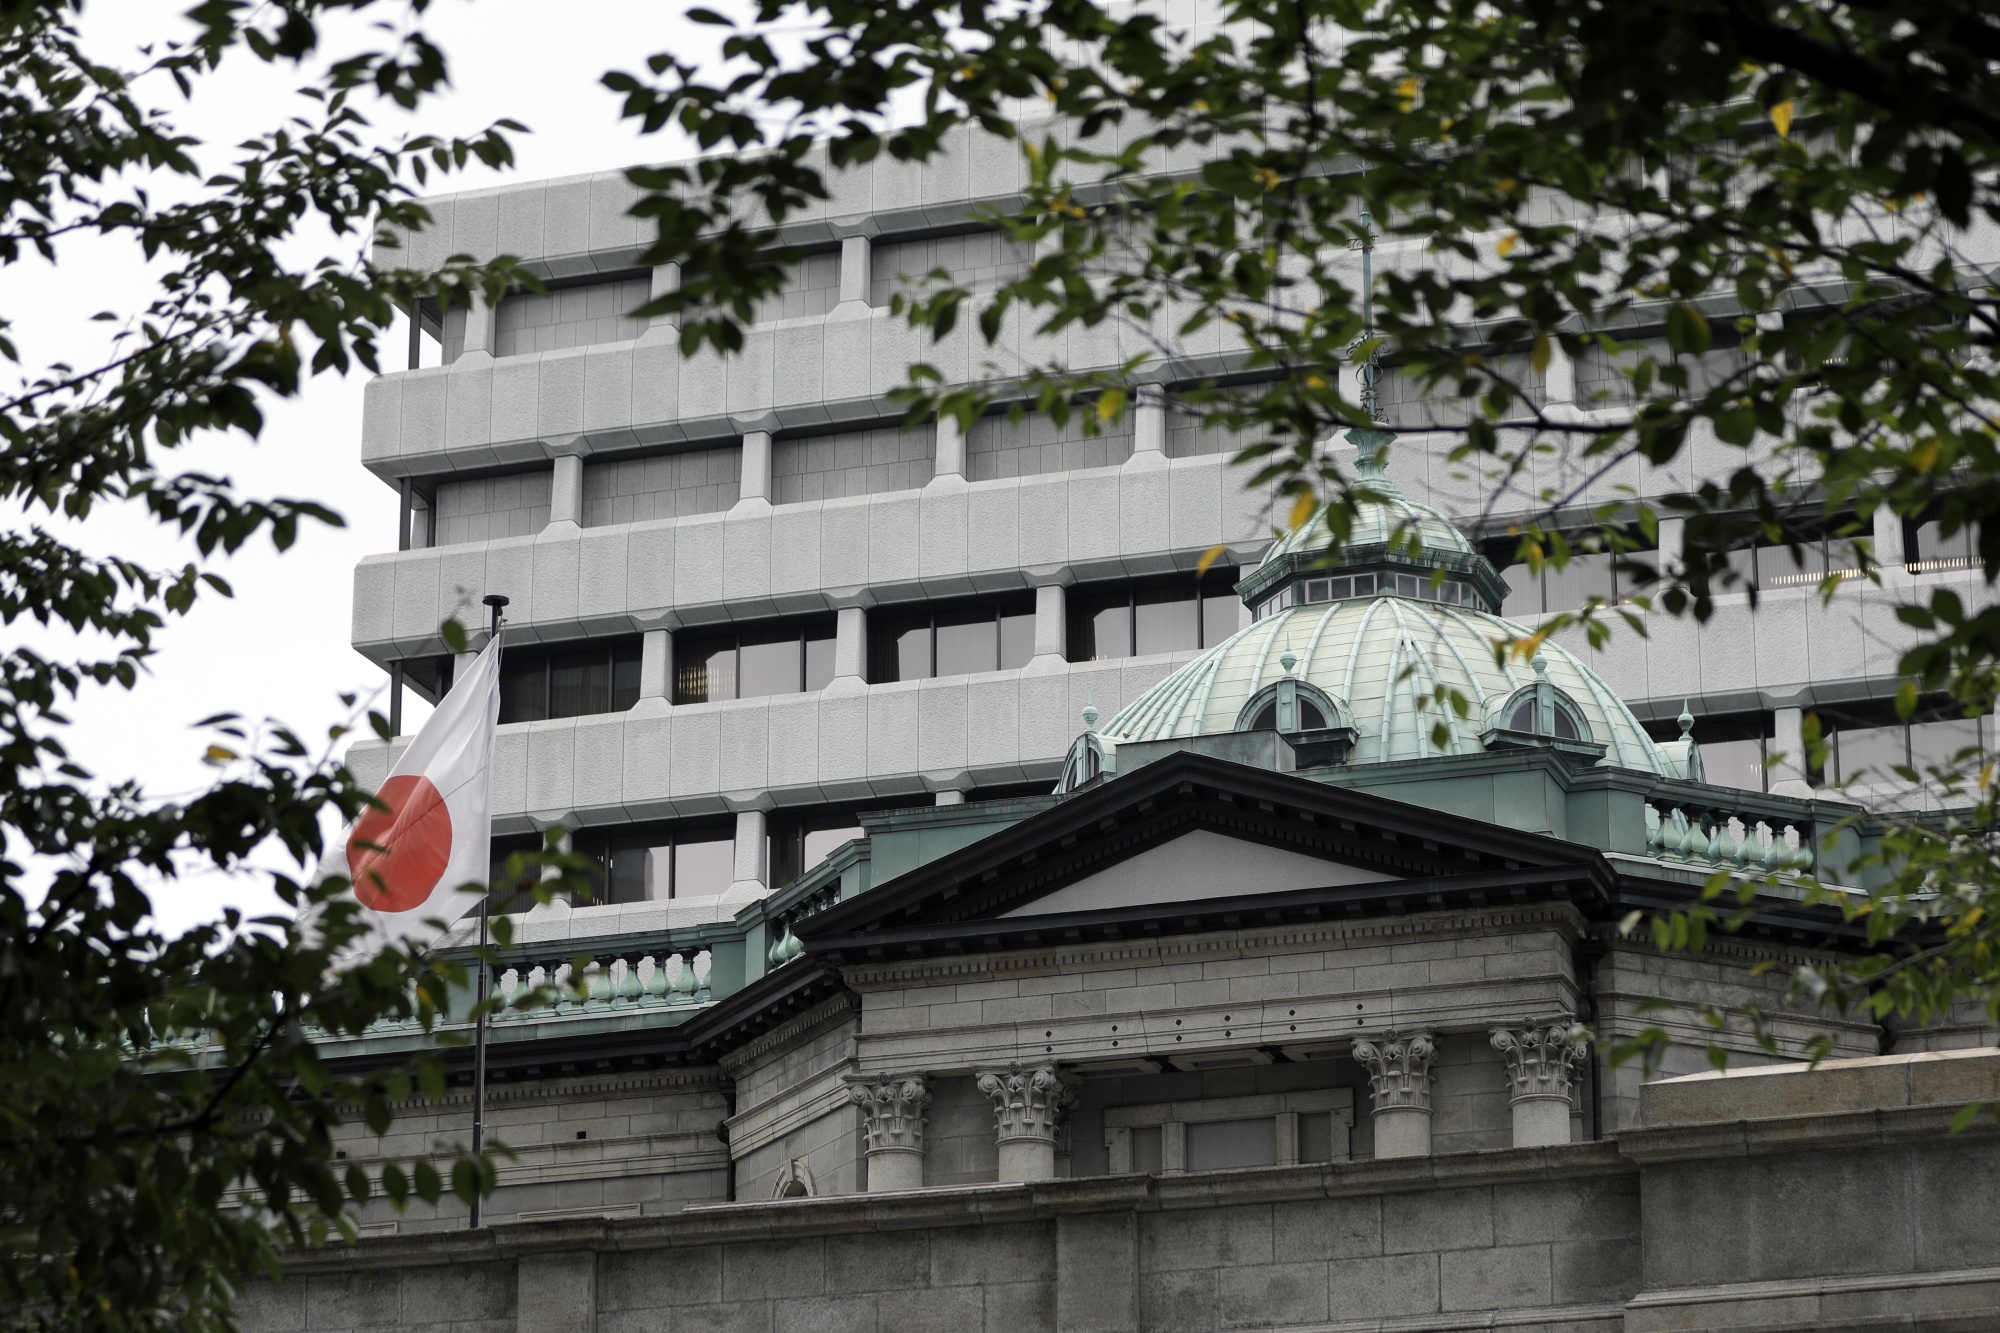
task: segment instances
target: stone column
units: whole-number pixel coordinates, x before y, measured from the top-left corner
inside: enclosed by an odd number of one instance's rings
[[[1884,505],[1877,508],[1873,516],[1872,531],[1873,557],[1884,568],[1900,568],[1909,557],[1904,548],[1904,532],[1901,518],[1890,506]]]
[[[843,238],[839,266],[839,303],[867,302],[872,278],[872,244],[867,236],[851,236]]]
[[[670,263],[652,267],[650,274],[649,300],[656,300],[679,290],[681,273],[680,264]],[[658,315],[650,318],[643,339],[649,341],[669,340],[678,338],[678,329],[673,316]]]
[[[554,458],[551,491],[550,527],[562,523],[580,527],[583,517],[583,483],[584,461],[580,455],[566,454]]]
[[[1783,755],[1770,771],[1772,794],[1810,799],[1815,793],[1810,785],[1802,723],[1804,710],[1799,707],[1781,707],[1774,710],[1774,730],[1773,749]]]
[[[834,678],[828,688],[838,685],[853,688],[864,688],[866,679],[868,630],[866,609],[856,606],[838,608],[836,615],[836,633],[834,655]]]
[[[936,419],[933,479],[953,477],[963,480],[967,469],[966,438],[955,415],[942,414]]]
[[[495,308],[488,305],[483,293],[474,292],[466,313],[465,337],[460,356],[461,362],[470,357],[491,360],[494,344]]]
[[[645,699],[662,699],[671,702],[673,669],[671,632],[664,629],[646,630],[642,640],[640,683],[640,698]]]
[[[922,1188],[923,1183],[925,1110],[933,1101],[923,1073],[876,1079],[857,1079],[849,1083],[849,1100],[862,1108],[867,1149],[869,1193]]]
[[[1671,579],[1680,577],[1684,571],[1685,519],[1680,517],[1663,517],[1658,520],[1658,568],[1663,578]]]
[[[1431,1155],[1431,1066],[1437,1053],[1432,1039],[1427,1032],[1400,1036],[1393,1032],[1380,1039],[1357,1040],[1352,1048],[1354,1057],[1370,1074],[1376,1158],[1383,1159]]]
[[[773,442],[769,431],[747,431],[743,436],[739,491],[739,504],[751,501],[770,501]]]
[[[1066,589],[1060,585],[1050,584],[1036,588],[1036,597],[1034,652],[1029,665],[1035,670],[1054,670],[1066,666],[1066,636],[1067,628]]]
[[[769,890],[765,882],[767,855],[766,819],[765,811],[753,809],[737,812],[733,847],[733,882],[722,897],[722,901],[754,901],[765,896]]]
[[[976,1086],[994,1102],[998,1151],[998,1180],[1003,1183],[1041,1180],[1054,1178],[1058,1123],[1075,1099],[1075,1088],[1063,1080],[1053,1063],[1026,1068],[1016,1061],[1005,1070],[980,1074]]]
[[[1558,1145],[1570,1142],[1572,1068],[1583,1058],[1584,1044],[1573,1036],[1574,1025],[1565,1019],[1542,1024],[1527,1022],[1519,1028],[1494,1028],[1490,1043],[1506,1058],[1513,1124],[1513,1146],[1517,1148]]]
[[[1132,410],[1134,414],[1134,445],[1131,463],[1140,465],[1165,459],[1167,405],[1164,391],[1157,385],[1142,385],[1136,389]]]

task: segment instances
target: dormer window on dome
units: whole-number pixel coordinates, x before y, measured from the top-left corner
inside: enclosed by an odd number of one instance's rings
[[[1288,650],[1279,660],[1285,675],[1253,694],[1238,715],[1236,730],[1245,732],[1276,731],[1289,743],[1299,767],[1343,762],[1352,749],[1357,734],[1346,722],[1340,705],[1324,691],[1295,677],[1298,658]]]
[[[1582,710],[1568,694],[1547,679],[1547,660],[1538,654],[1532,663],[1537,679],[1508,696],[1493,713],[1494,724],[1481,740],[1487,749],[1547,746],[1593,763],[1605,753],[1605,747],[1597,742]]]

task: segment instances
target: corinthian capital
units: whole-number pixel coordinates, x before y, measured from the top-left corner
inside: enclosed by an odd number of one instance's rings
[[[980,1074],[976,1086],[993,1100],[998,1141],[1025,1139],[1054,1143],[1059,1120],[1076,1098],[1076,1088],[1062,1079],[1053,1063],[1026,1068],[1016,1061],[1005,1070]]]
[[[849,1082],[849,1100],[862,1108],[869,1151],[902,1150],[922,1152],[925,1121],[922,1113],[933,1101],[923,1073],[887,1078],[860,1078]]]
[[[1508,1086],[1512,1101],[1532,1099],[1570,1100],[1573,1068],[1581,1061],[1586,1047],[1571,1021],[1561,1020],[1544,1023],[1525,1022],[1520,1028],[1495,1028],[1491,1033],[1491,1045],[1502,1053],[1506,1061]]]
[[[1380,1039],[1356,1040],[1352,1049],[1353,1057],[1369,1071],[1374,1112],[1408,1109],[1429,1111],[1431,1103],[1431,1080],[1429,1071],[1437,1053],[1429,1033],[1401,1035],[1392,1032]]]

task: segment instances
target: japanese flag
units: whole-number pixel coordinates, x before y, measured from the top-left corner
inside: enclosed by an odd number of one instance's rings
[[[375,795],[384,808],[367,809],[349,831],[344,850],[353,889],[381,945],[436,936],[434,921],[454,922],[478,903],[477,895],[459,892],[468,882],[484,885],[490,874],[492,756],[500,704],[500,641],[497,634],[452,688],[406,750]]]

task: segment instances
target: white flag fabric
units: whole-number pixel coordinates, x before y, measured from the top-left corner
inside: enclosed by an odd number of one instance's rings
[[[454,922],[478,904],[478,895],[459,892],[467,882],[485,883],[490,873],[493,747],[500,705],[500,639],[496,635],[444,698],[375,794],[385,808],[365,810],[345,838],[345,857],[354,892],[374,930],[377,946],[420,938],[426,945],[435,941],[435,921]]]

